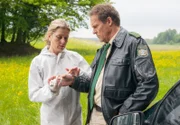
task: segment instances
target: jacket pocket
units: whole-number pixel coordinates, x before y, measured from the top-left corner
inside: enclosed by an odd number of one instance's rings
[[[121,65],[129,65],[130,63],[130,59],[128,58],[115,58],[117,59],[112,59],[111,64],[114,65],[120,66]]]
[[[118,89],[113,87],[107,86],[105,87],[104,96],[107,98],[109,98],[117,100],[123,100],[128,98],[132,92],[133,91],[129,88],[122,88]]]
[[[119,88],[124,88],[128,87],[127,81],[129,81],[131,75],[130,68],[130,59],[128,58],[115,58],[117,59],[112,59],[109,63],[106,70],[104,76],[105,74],[105,81],[107,86],[111,86],[111,85],[115,86]]]

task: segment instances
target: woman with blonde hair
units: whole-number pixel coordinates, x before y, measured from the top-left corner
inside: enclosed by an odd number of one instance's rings
[[[79,67],[88,74],[90,74],[91,70],[88,64],[83,57],[76,52],[70,51],[66,49],[66,45],[68,41],[70,30],[70,28],[66,21],[62,19],[57,19],[52,21],[48,28],[47,32],[45,35],[45,39],[47,46],[42,49],[41,53],[32,60],[29,72],[28,85],[29,95],[29,99],[34,102],[41,102],[42,104],[40,109],[41,121],[41,125],[82,125],[81,116],[81,108],[79,98],[80,93],[76,91],[68,86],[62,88],[59,81],[50,82],[49,78],[53,76],[56,77],[59,75],[67,73],[66,68]]]

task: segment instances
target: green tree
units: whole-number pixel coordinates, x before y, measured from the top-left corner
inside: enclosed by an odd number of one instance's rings
[[[176,43],[180,43],[180,34],[176,34],[174,37],[174,42]]]
[[[62,18],[66,19],[69,23],[71,27],[72,31],[78,28],[83,27],[87,28],[87,25],[85,21],[87,19],[88,15],[88,10],[93,6],[99,3],[108,2],[111,0],[1,0],[0,3],[0,12],[1,10],[0,17],[0,43],[4,43],[9,42],[13,43],[28,44],[33,40],[36,39],[44,34],[47,28],[47,26],[50,22],[51,21],[56,18]]]
[[[179,38],[176,30],[174,29],[169,29],[164,32],[159,33],[158,36],[153,39],[153,43],[158,44],[172,44],[177,42]]]

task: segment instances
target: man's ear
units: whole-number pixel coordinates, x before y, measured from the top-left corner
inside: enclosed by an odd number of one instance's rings
[[[111,17],[107,17],[106,23],[107,22],[109,26],[112,26],[113,22],[112,23],[112,18]]]

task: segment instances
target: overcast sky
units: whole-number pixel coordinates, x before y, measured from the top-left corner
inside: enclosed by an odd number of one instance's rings
[[[172,29],[176,29],[179,34],[180,32],[180,0],[110,0],[116,4],[112,5],[117,9],[120,14],[121,22],[121,26],[122,26],[129,31],[133,31],[138,33],[144,38],[152,38],[156,36],[160,32],[164,32],[165,30]],[[80,29],[75,32],[71,32],[71,36],[78,37],[82,37],[87,38],[91,37],[96,38],[96,36],[92,34],[92,30],[90,26],[88,27],[91,29]],[[89,21],[87,21],[87,22],[89,26]]]

